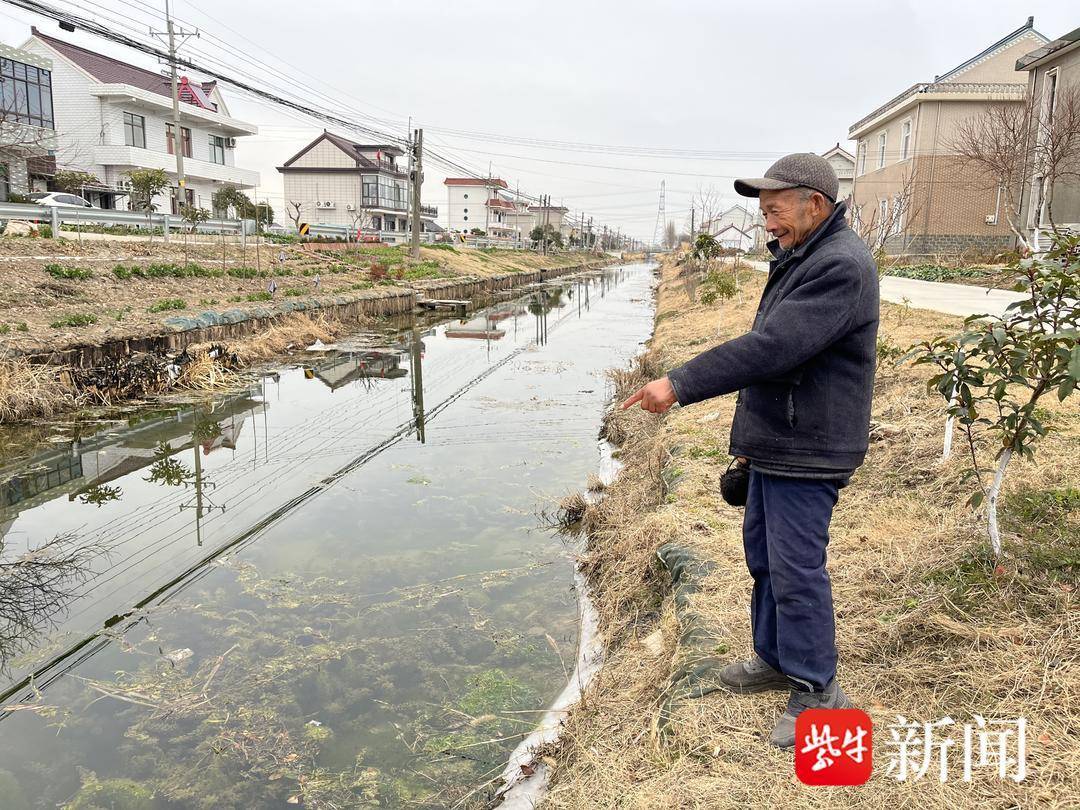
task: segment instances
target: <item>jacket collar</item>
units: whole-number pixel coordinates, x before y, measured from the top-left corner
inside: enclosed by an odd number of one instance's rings
[[[847,207],[845,201],[836,204],[832,213],[802,244],[792,250],[784,250],[776,239],[769,241],[766,246],[775,258],[776,263],[802,257],[820,240],[838,231],[847,226],[845,218]]]

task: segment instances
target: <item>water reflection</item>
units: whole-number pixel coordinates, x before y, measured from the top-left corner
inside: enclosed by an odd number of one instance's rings
[[[438,806],[465,796],[505,756],[536,710],[558,690],[564,658],[574,653],[576,613],[570,564],[558,540],[533,535],[537,500],[579,484],[595,466],[595,433],[605,396],[604,370],[630,356],[649,329],[648,274],[640,267],[620,294],[617,273],[532,290],[517,301],[490,307],[464,320],[425,328],[414,322],[370,346],[371,338],[348,340],[266,378],[244,395],[158,412],[0,468],[0,529],[10,542],[0,561],[48,533],[78,528],[80,545],[107,540],[113,556],[88,561],[64,609],[51,609],[59,627],[13,663],[0,704],[45,699],[69,712],[60,738],[27,711],[4,718],[0,758],[28,792],[47,804],[63,803],[87,785],[80,772],[146,784],[176,806],[276,806],[301,793],[303,801]],[[327,777],[298,784],[296,768],[272,764],[280,753]],[[174,702],[191,687],[201,689],[206,702]],[[347,786],[346,794],[303,793],[330,784]],[[283,744],[263,750],[250,735]]]

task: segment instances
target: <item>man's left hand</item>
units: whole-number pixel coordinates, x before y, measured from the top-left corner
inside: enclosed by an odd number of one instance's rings
[[[624,410],[639,402],[643,410],[658,414],[666,412],[669,408],[677,402],[677,397],[670,380],[666,377],[655,380],[642,387],[622,403],[621,407]]]

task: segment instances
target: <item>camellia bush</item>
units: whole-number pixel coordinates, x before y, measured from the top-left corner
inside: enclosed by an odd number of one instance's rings
[[[1007,469],[1013,457],[1034,458],[1034,446],[1048,430],[1037,414],[1037,405],[1044,396],[1054,396],[1063,401],[1074,393],[1080,381],[1080,236],[1057,235],[1048,254],[1018,262],[1016,290],[1026,296],[1008,307],[1003,317],[978,315],[967,318],[963,332],[951,337],[940,337],[915,345],[906,355],[916,363],[936,366],[940,371],[928,380],[928,391],[937,390],[947,403],[946,412],[965,431],[972,464],[965,477],[978,483],[968,502],[975,509],[985,504],[987,528],[995,555],[1002,553],[997,517],[998,500]],[[990,470],[979,463],[978,445],[985,440],[996,448],[994,469]]]

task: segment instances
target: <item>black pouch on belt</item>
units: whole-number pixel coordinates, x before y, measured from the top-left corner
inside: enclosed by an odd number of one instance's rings
[[[730,462],[726,471],[722,475],[720,481],[721,495],[725,502],[731,505],[740,507],[745,506],[747,500],[750,471],[749,463],[736,458]]]

